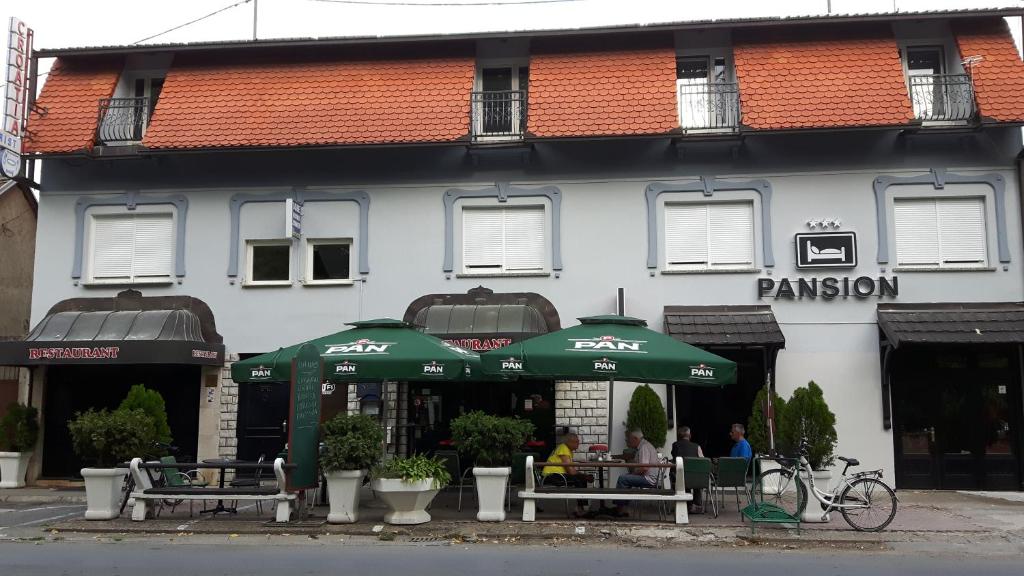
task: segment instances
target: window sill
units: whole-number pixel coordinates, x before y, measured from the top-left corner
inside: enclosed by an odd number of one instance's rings
[[[167,278],[140,280],[97,280],[93,279],[81,281],[80,285],[86,287],[101,287],[124,286],[160,286],[171,285],[175,283],[175,278]]]
[[[262,288],[266,287],[270,288],[275,287],[290,287],[293,283],[290,281],[261,281],[255,282],[247,281],[243,281],[242,286],[248,288]]]
[[[708,274],[753,274],[762,272],[762,268],[713,268],[711,269],[673,269],[661,270],[660,273],[664,275]]]
[[[890,270],[895,273],[929,272],[933,273],[938,272],[992,272],[997,271],[997,267],[989,267],[985,266],[979,267],[942,267],[938,266],[916,267],[904,267],[897,266]]]
[[[301,282],[302,285],[308,287],[317,287],[340,286],[350,286],[354,284],[354,281],[350,279],[339,279],[337,280],[306,280]]]
[[[456,274],[456,278],[509,278],[532,277],[551,277],[551,272],[480,272],[478,273],[462,273]]]

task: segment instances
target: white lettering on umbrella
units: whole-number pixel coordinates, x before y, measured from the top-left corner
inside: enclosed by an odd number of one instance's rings
[[[570,351],[604,351],[645,354],[647,352],[641,349],[643,344],[647,344],[647,341],[635,340],[625,340],[617,338],[613,336],[603,336],[587,339],[574,339],[568,340],[572,343],[572,347],[565,350]]]
[[[397,343],[391,342],[376,342],[364,339],[358,341],[347,343],[328,345],[324,355],[338,355],[342,354],[357,355],[382,354],[389,354],[388,349]]]

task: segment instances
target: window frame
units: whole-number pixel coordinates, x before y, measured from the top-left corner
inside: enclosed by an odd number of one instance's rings
[[[86,216],[88,220],[87,224],[84,260],[86,272],[83,284],[87,286],[122,285],[162,285],[173,284],[175,280],[176,270],[175,262],[178,257],[176,237],[177,233],[177,215],[175,210],[157,206],[149,207],[140,206],[135,210],[130,212],[113,208],[92,210]],[[96,223],[98,219],[135,219],[141,216],[170,216],[170,260],[168,270],[166,275],[138,278],[134,273],[134,249],[133,256],[132,274],[127,277],[105,278],[97,278],[95,265],[96,245]]]
[[[993,216],[991,212],[991,203],[988,194],[971,194],[937,195],[898,195],[893,197],[889,203],[889,212],[891,216],[892,258],[895,271],[936,271],[940,272],[959,271],[984,271],[992,269],[991,250],[991,239]],[[935,203],[957,200],[977,200],[981,202],[983,250],[985,256],[981,262],[945,262],[942,251],[940,223],[936,221],[936,229],[939,236],[936,240],[938,244],[938,263],[905,263],[900,260],[898,234],[899,223],[896,214],[896,205],[901,202],[923,202],[930,201]],[[936,212],[936,219],[940,218]]]
[[[352,238],[306,238],[304,244],[304,267],[302,284],[309,286],[342,286],[354,284],[355,280],[353,277],[353,255],[354,243]],[[313,276],[314,264],[313,266],[314,247],[319,245],[346,245],[349,249],[349,263],[348,278],[344,279],[335,279],[315,280]]]
[[[551,219],[552,215],[551,208],[547,202],[538,200],[534,198],[523,198],[518,200],[512,199],[502,203],[484,200],[460,202],[457,206],[458,214],[458,230],[459,276],[472,277],[510,277],[533,276],[549,276],[551,272],[552,226]],[[540,268],[534,269],[528,269],[506,270],[505,263],[506,253],[503,246],[502,256],[503,262],[500,268],[489,268],[469,267],[466,263],[465,251],[466,247],[466,237],[465,214],[467,210],[494,210],[501,211],[531,208],[542,210],[543,233],[544,237],[541,252],[542,263]]]
[[[709,201],[692,201],[667,199],[661,204],[660,215],[661,233],[659,239],[663,253],[662,260],[663,271],[671,273],[711,273],[746,272],[757,271],[758,245],[757,237],[759,232],[758,207],[755,199],[740,197]],[[670,253],[668,243],[668,210],[675,206],[697,206],[710,207],[716,205],[742,205],[749,209],[751,221],[750,232],[750,251],[751,261],[743,263],[714,264],[710,262],[712,241],[710,221],[710,211],[706,213],[707,223],[706,244],[708,261],[702,264],[676,263],[670,262]]]
[[[528,105],[530,62],[529,57],[516,57],[514,58],[477,58],[474,76],[473,92],[481,93],[486,92],[483,87],[483,72],[488,69],[501,69],[505,68],[510,70],[511,91],[523,91],[526,109],[528,115]],[[511,133],[485,131],[483,127],[483,121],[477,118],[476,112],[471,111],[471,117],[473,133],[476,138],[482,138],[488,141],[521,140],[525,134],[516,131],[521,121],[523,111],[517,106],[512,106],[511,111],[512,115],[510,122],[513,129]],[[526,69],[526,87],[521,86],[522,70]]]
[[[294,275],[293,264],[294,255],[293,246],[293,241],[288,238],[279,238],[275,239],[246,239],[246,265],[243,286],[252,287],[271,287],[292,286]],[[260,246],[288,246],[288,280],[263,280],[259,281],[253,279],[253,248]]]

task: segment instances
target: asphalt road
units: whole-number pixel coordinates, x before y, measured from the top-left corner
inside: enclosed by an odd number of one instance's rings
[[[250,576],[272,575],[407,574],[420,576],[447,575],[555,575],[560,576],[657,574],[677,576],[756,575],[814,576],[859,575],[941,576],[974,573],[989,576],[1021,574],[1018,558],[991,559],[919,556],[888,553],[800,551],[699,550],[689,549],[588,548],[576,550],[546,546],[418,546],[406,544],[353,545],[332,543],[281,545],[230,543],[196,545],[162,542],[127,541],[83,543],[59,542],[0,542],[0,574],[13,576],[143,574],[147,576],[172,576],[239,574]]]
[[[46,504],[4,503],[0,502],[0,535],[14,536],[29,533],[38,534],[42,526],[77,516],[81,516],[87,507],[83,504]]]

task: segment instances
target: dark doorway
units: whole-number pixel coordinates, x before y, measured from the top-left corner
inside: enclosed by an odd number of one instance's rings
[[[728,456],[733,443],[728,435],[732,423],[746,424],[749,418],[754,397],[760,388],[764,386],[766,370],[766,355],[763,349],[723,349],[708,347],[708,351],[738,363],[736,384],[719,388],[705,388],[686,386],[675,386],[676,426],[690,426],[693,441],[702,446],[704,454],[709,457]]]
[[[141,384],[160,393],[164,399],[174,445],[180,449],[180,458],[194,458],[197,453],[201,368],[197,366],[175,365],[82,365],[78,366],[48,366],[45,388],[44,437],[42,476],[48,478],[79,478],[79,471],[85,464],[73,452],[67,422],[78,412],[90,409],[116,409],[134,384]]]
[[[261,382],[239,384],[239,400],[237,422],[237,459],[256,461],[261,455],[272,458],[284,450],[287,439],[287,429],[290,383],[286,382]]]
[[[991,346],[985,348],[953,347],[928,347],[913,349],[898,349],[892,359],[892,395],[897,486],[901,488],[970,490],[1020,490],[1020,453],[1021,393],[1019,356],[1016,348]]]

